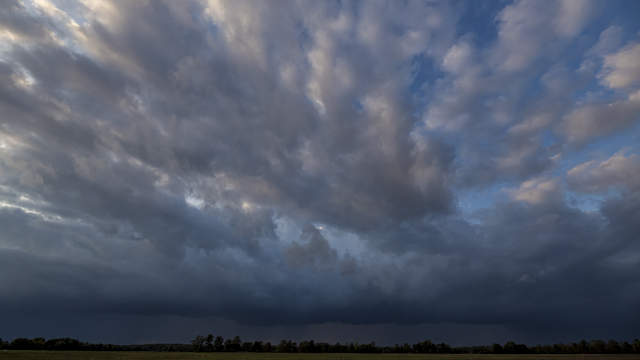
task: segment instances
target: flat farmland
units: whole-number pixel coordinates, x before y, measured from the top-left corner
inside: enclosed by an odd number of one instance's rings
[[[640,355],[616,355],[608,354],[596,355],[592,354],[580,355],[522,355],[518,354],[506,355],[460,354],[334,354],[330,353],[324,354],[292,354],[270,353],[199,353],[177,352],[173,353],[161,352],[106,352],[64,351],[0,351],[0,359],[33,360],[81,360],[144,360],[148,359],[173,360],[209,359],[214,360],[352,360],[481,360],[515,360],[519,359],[532,360],[580,360],[584,359],[597,360],[640,360]]]

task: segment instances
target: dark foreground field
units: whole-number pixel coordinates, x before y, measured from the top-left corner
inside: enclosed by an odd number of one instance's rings
[[[601,360],[640,360],[640,355],[611,355],[607,354],[597,355],[590,354],[586,355],[490,355],[468,354],[365,354],[297,354],[262,353],[165,353],[155,352],[95,352],[73,351],[20,351],[0,350],[0,359],[49,360],[85,359],[92,360],[144,360],[149,359],[172,360],[208,359],[215,360],[322,360],[394,360],[398,359],[405,360],[437,360],[441,359],[462,360],[514,360],[518,359],[539,360],[576,360],[580,359]]]

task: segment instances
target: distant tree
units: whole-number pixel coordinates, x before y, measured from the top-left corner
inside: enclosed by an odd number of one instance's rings
[[[442,342],[436,345],[436,352],[439,353],[450,353],[452,349],[451,348],[448,344]]]
[[[79,349],[84,345],[76,339],[70,338],[53,338],[55,339],[50,339],[46,341],[44,347],[51,350],[77,350]]]
[[[523,354],[528,353],[530,352],[528,347],[524,344],[517,344],[512,341],[510,341],[504,344],[503,351],[504,353],[515,354]]]
[[[600,354],[605,352],[606,346],[605,342],[601,340],[592,340],[589,344],[589,352],[592,353]]]
[[[235,352],[243,350],[242,349],[242,345],[241,340],[239,336],[235,336],[232,340],[229,340],[225,341],[225,351]]]
[[[300,342],[298,349],[299,352],[304,353],[310,353],[315,352],[315,345],[313,340],[309,340],[311,341],[304,341]]]
[[[206,338],[202,336],[198,335],[192,341],[193,350],[197,352],[203,351],[204,344],[206,340]]]
[[[264,350],[263,342],[261,341],[254,341],[252,345],[251,346],[251,350],[249,351],[256,352],[263,352]]]
[[[516,350],[518,354],[524,354],[529,353],[529,350],[526,344],[517,344],[516,346]]]
[[[472,346],[471,349],[471,353],[478,354],[485,354],[490,353],[490,348],[487,346]]]
[[[322,353],[326,353],[331,352],[331,346],[329,343],[323,342],[319,342],[321,343],[316,343],[316,351]]]
[[[42,349],[45,347],[45,343],[46,341],[44,338],[40,337],[36,337],[31,340],[32,344],[32,349]]]
[[[605,352],[608,353],[619,353],[621,350],[621,348],[618,342],[614,340],[609,340],[606,345],[605,348]]]
[[[582,339],[578,344],[578,348],[577,349],[578,353],[585,353],[589,352],[589,344],[586,340]]]
[[[82,347],[82,343],[76,339],[68,338],[61,338],[57,339],[50,339],[44,344],[45,348],[52,350],[77,350]]]
[[[378,352],[378,349],[375,343],[376,342],[372,342],[368,344],[363,344],[359,346],[359,352],[364,353],[374,353]]]
[[[276,346],[276,351],[279,352],[283,352],[281,353],[287,352],[287,340],[282,339],[284,340],[279,341],[281,342]]]
[[[504,354],[505,353],[511,354],[515,353],[516,349],[516,345],[515,342],[511,341],[508,341],[503,347]]]
[[[213,351],[213,343],[214,337],[212,334],[208,334],[205,340],[206,347],[206,351]]]
[[[224,351],[224,341],[223,337],[219,336],[218,335],[215,339],[214,345],[215,351],[221,352],[219,351]]]
[[[551,349],[551,353],[557,354],[564,353],[565,346],[562,344],[554,344]]]
[[[234,351],[240,351],[241,349],[242,344],[241,339],[239,336],[235,336],[232,341],[232,344],[234,348]]]
[[[298,350],[296,343],[291,341],[292,340],[281,340],[281,341],[277,347],[276,346],[276,351],[279,352],[286,353],[290,353],[297,352]]]
[[[27,338],[16,338],[11,342],[10,347],[11,349],[22,350],[29,350],[33,349],[33,344],[31,340]]]

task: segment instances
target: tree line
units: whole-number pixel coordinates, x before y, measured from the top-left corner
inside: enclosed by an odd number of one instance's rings
[[[298,343],[291,340],[283,340],[276,344],[272,344],[267,341],[255,341],[243,342],[239,336],[229,339],[209,334],[205,336],[200,335],[195,337],[190,344],[154,344],[132,345],[94,344],[84,342],[71,338],[59,338],[47,340],[41,337],[33,338],[16,338],[9,342],[0,339],[0,349],[27,350],[68,350],[103,351],[135,351],[232,352],[269,352],[292,353],[463,353],[486,354],[599,354],[640,354],[640,339],[636,339],[630,342],[619,342],[615,340],[596,340],[559,344],[530,346],[509,341],[504,344],[498,344],[475,346],[463,346],[453,347],[445,343],[437,343],[427,340],[413,344],[398,344],[391,346],[379,346],[374,342],[361,344],[356,342],[331,344],[312,340],[302,341]]]
[[[193,351],[193,347],[189,344],[155,344],[133,345],[97,344],[82,342],[77,339],[71,338],[56,338],[47,340],[41,337],[31,338],[16,338],[12,341],[3,341],[0,337],[0,350],[58,350],[105,351]]]

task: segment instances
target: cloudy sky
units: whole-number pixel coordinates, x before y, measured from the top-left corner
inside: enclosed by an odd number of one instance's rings
[[[530,343],[568,341],[597,337],[629,340],[640,330],[640,1],[248,1],[206,1],[8,0],[0,11],[0,337],[71,336],[85,340],[123,343],[185,341],[200,333],[276,341],[282,338],[389,343],[430,339],[461,345],[513,340]]]

